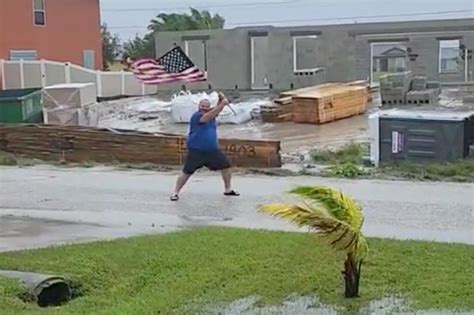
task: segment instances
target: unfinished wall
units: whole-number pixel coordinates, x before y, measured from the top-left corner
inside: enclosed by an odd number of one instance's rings
[[[252,88],[252,65],[257,71],[262,68],[252,63],[251,52],[251,37],[256,36],[268,36],[268,47],[265,60],[267,88],[282,90],[310,85],[328,81],[346,81],[371,78],[371,43],[386,40],[396,41],[403,40],[417,57],[407,62],[409,69],[418,74],[426,74],[431,80],[452,81],[464,81],[464,66],[456,74],[440,74],[438,62],[439,58],[439,38],[459,37],[470,49],[474,49],[474,21],[466,19],[453,20],[420,21],[342,25],[307,26],[301,27],[279,27],[239,28],[228,30],[173,32],[163,32],[156,35],[157,57],[161,56],[176,44],[185,47],[187,41],[204,41],[206,45],[206,59],[209,83],[187,84],[191,88],[207,88],[208,84],[217,89],[239,89],[244,90]],[[316,44],[297,43],[298,47],[302,47],[303,52],[312,56],[302,57],[301,64],[309,64],[313,57],[316,65],[313,71],[294,71],[294,37],[317,36]],[[190,59],[202,60],[202,52],[197,53],[193,50],[189,50]],[[160,90],[175,89],[183,84],[173,84],[160,86]],[[472,70],[474,61],[470,60]],[[201,64],[200,60],[195,63]]]

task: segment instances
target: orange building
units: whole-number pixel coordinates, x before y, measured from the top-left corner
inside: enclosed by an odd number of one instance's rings
[[[100,0],[0,0],[0,59],[13,60],[23,59],[27,60],[46,59],[56,61],[66,61],[92,69],[102,69],[102,51],[100,21]]]

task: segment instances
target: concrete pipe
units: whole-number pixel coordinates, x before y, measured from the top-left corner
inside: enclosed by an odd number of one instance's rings
[[[8,278],[18,279],[20,281],[25,285],[28,291],[27,293],[37,302],[40,307],[57,306],[63,304],[71,299],[71,289],[69,285],[63,277],[39,274],[35,273],[14,271],[6,271],[0,270],[0,276]]]

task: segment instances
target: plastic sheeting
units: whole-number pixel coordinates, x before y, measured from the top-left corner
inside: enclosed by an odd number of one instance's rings
[[[42,92],[43,96],[43,111],[44,121],[46,124],[69,125],[89,126],[96,127],[99,121],[99,115],[98,104],[96,101],[97,94],[95,88],[95,84],[66,84],[62,85],[56,85],[43,88]]]
[[[218,102],[218,92],[213,92],[209,94],[204,92],[193,94],[190,92],[182,92],[173,96],[171,102],[171,113],[174,120],[180,123],[189,123],[192,115],[197,111],[199,102],[203,99],[208,99],[212,107],[216,106]],[[241,124],[249,121],[255,117],[258,112],[261,105],[269,103],[269,100],[248,100],[250,101],[235,103],[231,103],[230,105],[234,111],[227,107],[226,106],[217,118],[217,122],[223,124]]]

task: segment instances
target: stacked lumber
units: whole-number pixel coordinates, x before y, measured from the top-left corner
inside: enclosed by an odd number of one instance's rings
[[[27,157],[50,161],[59,161],[71,163],[91,162],[104,163],[125,163],[136,164],[149,163],[163,165],[182,165],[186,156],[186,138],[179,135],[159,133],[147,133],[133,131],[74,126],[40,125],[14,125],[0,124],[0,150]],[[281,166],[280,141],[267,141],[228,139],[220,139],[221,148],[231,161],[234,166],[243,167],[259,167],[264,168]]]
[[[342,85],[340,86],[333,86],[326,88],[317,90],[313,90],[293,96],[293,121],[299,123],[310,123],[321,124],[349,117],[363,113],[367,110],[367,87]]]
[[[273,123],[280,122],[288,122],[292,121],[292,113],[293,109],[291,97],[287,97],[289,98],[284,98],[275,100],[273,105],[264,105],[260,106],[260,110],[262,121],[267,122]]]
[[[293,90],[282,92],[279,97],[293,97],[293,96],[312,91],[317,90],[329,88],[340,85],[340,83],[336,83],[330,82],[331,83],[326,83],[308,87]]]
[[[270,122],[274,123],[279,122],[289,122],[293,121],[293,110],[294,108],[292,98],[296,95],[307,92],[320,89],[327,88],[338,85],[338,83],[326,83],[318,85],[287,91],[280,93],[279,98],[274,100],[273,106],[261,106],[260,109],[262,116],[262,120],[265,122]]]
[[[358,81],[354,81],[346,83],[345,85],[350,86],[359,86],[366,87],[367,91],[367,96],[368,102],[371,102],[373,99],[373,95],[374,91],[369,82],[365,80],[356,80]]]
[[[372,95],[370,85],[367,81],[362,80],[345,83],[336,83],[332,82],[289,91],[282,92],[274,102],[273,106],[261,107],[262,119],[265,122],[280,122],[291,121],[299,123],[313,123],[320,124],[360,114],[365,112],[367,108],[367,103],[372,100]]]

